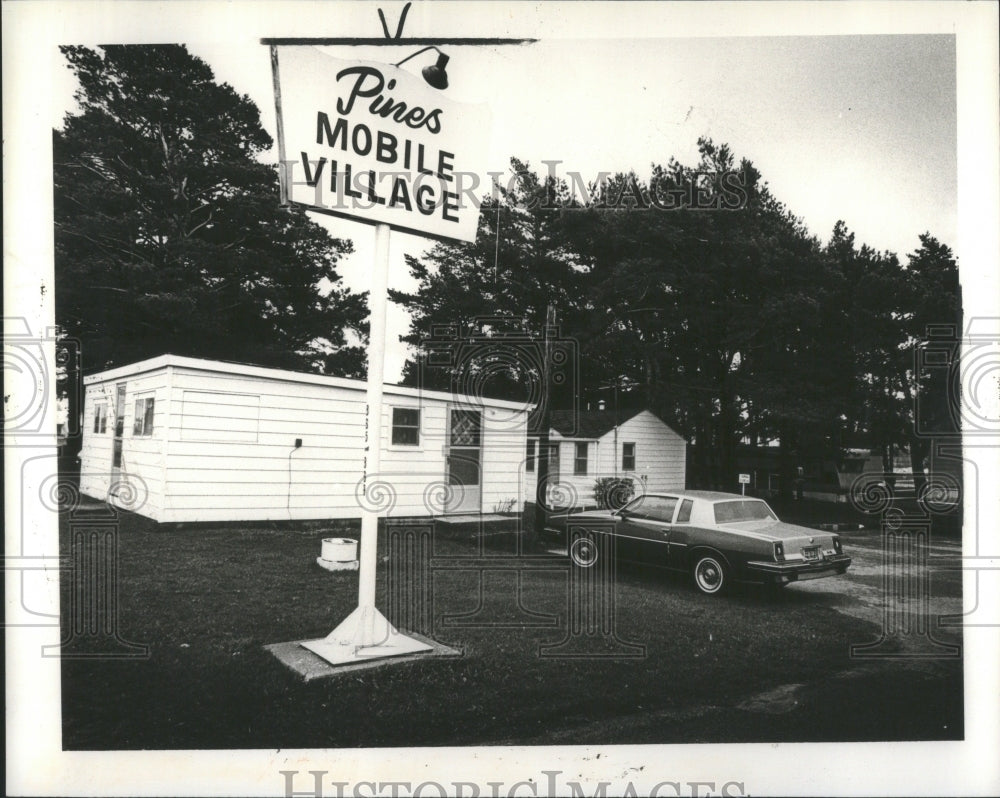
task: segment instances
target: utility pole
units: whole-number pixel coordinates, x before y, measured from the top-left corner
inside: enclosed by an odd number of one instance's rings
[[[619,376],[616,374],[613,387],[615,420],[614,433],[614,452],[613,456],[614,468],[614,475],[616,479],[619,477],[618,466],[620,454],[619,435],[619,427],[620,419],[618,393],[619,380]]]
[[[540,430],[537,457],[536,507],[534,531],[534,542],[539,541],[547,521],[547,485],[549,476],[550,454],[550,439],[552,391],[551,378],[551,359],[552,339],[556,326],[556,312],[553,304],[548,304],[546,312],[546,318],[543,335],[543,371],[542,412],[539,419]]]

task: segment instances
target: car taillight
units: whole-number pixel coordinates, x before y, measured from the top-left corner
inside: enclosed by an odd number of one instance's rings
[[[839,537],[833,537],[833,545],[834,549],[837,554],[842,554],[842,546]]]
[[[774,545],[774,554],[775,560],[782,560],[784,557],[784,551],[783,544],[777,541]]]

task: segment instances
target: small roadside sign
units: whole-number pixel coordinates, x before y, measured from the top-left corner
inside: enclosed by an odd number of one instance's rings
[[[746,473],[739,473],[739,483],[741,486],[741,494],[745,496],[746,485],[750,483],[750,474]]]

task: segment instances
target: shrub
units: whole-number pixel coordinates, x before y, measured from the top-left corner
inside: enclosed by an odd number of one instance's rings
[[[604,477],[596,479],[594,487],[594,497],[599,509],[619,509],[629,502],[635,495],[635,486],[632,478],[620,477]]]

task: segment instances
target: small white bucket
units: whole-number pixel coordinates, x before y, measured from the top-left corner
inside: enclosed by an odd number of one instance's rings
[[[326,538],[322,540],[321,555],[321,559],[331,562],[352,562],[358,560],[358,541],[353,539],[343,538]]]

